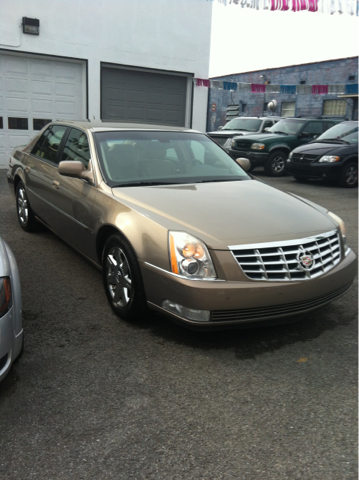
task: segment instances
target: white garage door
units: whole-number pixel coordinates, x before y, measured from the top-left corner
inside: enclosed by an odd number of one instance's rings
[[[16,55],[0,52],[0,168],[7,168],[9,156],[14,147],[25,144],[47,123],[52,120],[63,119],[86,119],[86,77],[85,62],[68,60],[64,61],[40,56],[35,57]]]

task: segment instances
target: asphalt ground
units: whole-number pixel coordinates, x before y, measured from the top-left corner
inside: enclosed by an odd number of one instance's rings
[[[14,198],[8,188],[5,171],[0,171],[0,234],[9,244],[17,258],[22,285],[25,351],[0,386],[0,480],[49,479],[139,479],[338,480],[357,480],[357,283],[345,296],[293,324],[210,333],[190,331],[152,313],[142,323],[131,324],[117,318],[107,304],[100,272],[46,228],[35,234],[23,233],[17,221]],[[300,184],[291,177],[272,179],[259,172],[260,178],[282,190],[290,191],[322,205],[342,217],[346,223],[348,242],[357,254],[357,190],[339,188],[315,182]]]

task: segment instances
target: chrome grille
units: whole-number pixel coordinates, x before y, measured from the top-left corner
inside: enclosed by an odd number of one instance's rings
[[[336,230],[317,236],[299,240],[288,241],[279,243],[274,242],[255,245],[229,246],[229,248],[245,274],[253,280],[280,281],[290,281],[305,280],[315,278],[327,272],[340,262],[341,256],[341,251],[339,234]],[[312,261],[311,266],[304,263]]]
[[[291,159],[293,163],[302,164],[310,164],[317,160],[320,157],[317,155],[303,154],[297,153],[293,153],[292,157]]]

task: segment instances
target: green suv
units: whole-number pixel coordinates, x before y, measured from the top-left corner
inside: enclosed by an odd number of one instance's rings
[[[233,138],[229,152],[230,156],[235,159],[241,157],[248,158],[251,162],[251,170],[258,166],[263,166],[267,174],[271,176],[281,176],[285,174],[286,168],[286,161],[291,151],[295,148],[308,143],[316,138],[329,128],[335,125],[338,121],[327,119],[286,118],[279,121],[264,134],[256,134]]]

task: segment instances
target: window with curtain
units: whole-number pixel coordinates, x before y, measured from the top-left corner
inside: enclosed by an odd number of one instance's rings
[[[296,102],[282,102],[281,115],[283,117],[295,117],[295,112]]]

